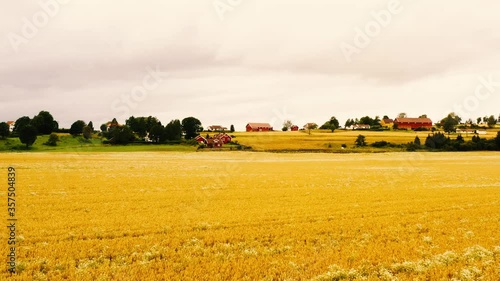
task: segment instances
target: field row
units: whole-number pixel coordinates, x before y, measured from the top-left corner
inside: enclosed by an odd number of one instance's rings
[[[368,278],[374,280],[405,280],[422,279],[493,280],[500,275],[500,240],[500,180],[498,176],[500,153],[406,153],[372,154],[279,154],[240,152],[224,153],[150,153],[29,153],[3,154],[0,169],[6,171],[7,163],[17,167],[19,233],[18,242],[18,280],[332,280]],[[7,181],[5,171],[0,180]],[[0,278],[7,278],[3,271]]]

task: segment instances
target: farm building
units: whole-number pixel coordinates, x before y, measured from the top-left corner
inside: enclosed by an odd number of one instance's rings
[[[457,128],[456,133],[461,134],[471,134],[486,135],[487,133],[486,131],[478,130],[466,129],[468,130],[462,129],[458,129]]]
[[[231,142],[232,139],[231,136],[228,135],[224,133],[219,133],[221,134],[217,134],[212,137],[215,139],[219,139],[223,144],[227,144],[227,143]]]
[[[268,123],[248,123],[246,126],[246,131],[248,132],[252,132],[269,131],[273,131],[273,127]]]
[[[292,126],[291,127],[291,131],[298,131],[299,130],[299,126],[295,125],[294,125]]]
[[[206,139],[203,137],[199,135],[195,137],[195,140],[200,144],[207,144],[207,139]]]
[[[210,126],[206,129],[209,131],[223,132],[227,130],[227,128],[219,125],[214,125]]]
[[[9,128],[10,132],[12,132],[15,126],[15,121],[7,121],[8,122],[6,122],[8,126],[9,124]]]
[[[372,127],[370,125],[366,124],[356,124],[352,125],[348,127],[346,127],[346,129],[353,130],[368,130]]]
[[[393,119],[385,118],[381,120],[380,123],[381,126],[387,128],[392,128],[394,124],[394,120]]]
[[[412,130],[420,128],[431,129],[432,127],[432,123],[431,119],[427,118],[397,118],[394,120],[394,124],[396,124],[398,129],[403,129]]]

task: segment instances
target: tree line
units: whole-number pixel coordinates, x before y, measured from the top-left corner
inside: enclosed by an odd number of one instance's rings
[[[115,144],[127,144],[134,141],[147,139],[153,143],[179,143],[183,140],[190,140],[196,137],[203,129],[201,121],[194,117],[187,117],[181,120],[177,119],[171,120],[168,124],[164,125],[155,117],[150,116],[146,117],[137,117],[131,116],[126,120],[125,124],[119,124],[115,117],[109,122],[100,126],[99,136],[107,139],[106,143]],[[60,129],[58,123],[48,111],[41,111],[31,119],[28,115],[21,117],[16,120],[12,132],[10,132],[10,126],[5,122],[0,122],[0,138],[15,137],[19,137],[20,141],[28,147],[34,143],[39,135],[49,135],[49,141],[44,144],[55,146],[59,140],[57,133],[68,133],[74,136],[82,136],[85,140],[89,140],[97,132],[92,121],[87,123],[82,120],[78,120],[72,123],[70,129]]]

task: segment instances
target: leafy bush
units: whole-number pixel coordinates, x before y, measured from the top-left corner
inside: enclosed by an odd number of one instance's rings
[[[45,144],[44,142],[44,145],[53,146],[57,146],[57,142],[61,141],[60,140],[58,135],[54,133],[53,133],[51,134],[50,135],[48,140]]]

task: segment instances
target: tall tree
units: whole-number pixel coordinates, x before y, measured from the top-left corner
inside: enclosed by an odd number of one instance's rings
[[[53,117],[49,112],[45,111],[42,111],[32,119],[31,123],[37,130],[39,134],[46,135],[51,134],[54,130],[54,121],[55,121]]]
[[[320,129],[327,129],[332,131],[330,132],[334,132],[337,129],[339,128],[339,122],[335,116],[333,116],[321,126]]]
[[[106,124],[102,124],[100,127],[100,130],[103,132],[107,132],[108,127],[107,126]]]
[[[19,138],[21,142],[22,143],[26,145],[26,149],[27,148],[32,145],[36,141],[38,132],[37,131],[35,127],[31,125],[27,125],[22,128],[19,133]]]
[[[21,133],[20,132],[25,126],[30,125],[31,121],[31,118],[27,116],[22,116],[24,117],[21,117],[15,121],[15,125],[13,131],[17,133]]]
[[[125,145],[129,143],[134,140],[134,136],[133,132],[129,127],[125,125],[126,126],[115,127],[115,128],[110,134],[108,137],[110,138],[110,143],[114,144],[118,144]]]
[[[72,124],[70,129],[69,132],[71,135],[75,136],[83,133],[83,130],[86,125],[86,124],[84,121],[80,120],[77,121],[76,121]]]
[[[91,120],[88,124],[88,125],[92,132],[94,131],[94,128],[93,123]]]
[[[182,120],[181,125],[182,123],[182,128],[185,133],[185,138],[189,140],[195,138],[202,129],[202,126],[201,121],[194,117],[187,117]]]
[[[1,122],[0,125],[0,138],[4,139],[8,137],[10,134],[10,126],[5,122]]]
[[[488,119],[487,123],[489,128],[493,128],[497,122],[496,118],[492,115],[488,118]]]
[[[181,139],[182,133],[182,127],[181,122],[177,119],[175,120],[173,120],[168,123],[165,128],[165,134],[166,140],[173,141],[177,141]]]
[[[293,124],[291,120],[285,120],[283,124],[283,131],[287,131],[291,128]]]
[[[233,124],[231,124],[230,129],[231,134],[232,133],[235,132],[235,129]],[[500,121],[500,116],[499,119]]]
[[[453,113],[447,114],[449,115],[440,121],[442,122],[440,122],[442,126],[444,131],[449,134],[452,132],[455,132],[455,128],[460,122],[461,118],[454,114],[455,113]]]
[[[86,125],[88,126],[84,126],[82,130],[83,137],[86,139],[91,139],[92,137],[92,133],[93,131],[90,126]]]
[[[158,124],[151,128],[151,129],[149,133],[149,137],[153,142],[158,143],[165,141],[166,137],[166,134],[165,129],[162,125]]]
[[[403,112],[398,114],[398,118],[407,118],[407,114]]]

